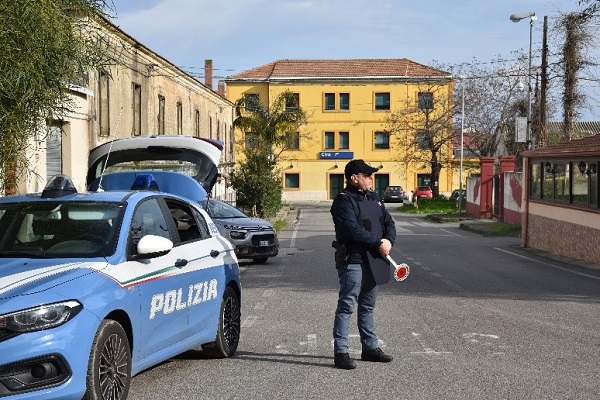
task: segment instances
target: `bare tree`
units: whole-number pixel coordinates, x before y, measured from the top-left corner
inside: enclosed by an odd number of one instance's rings
[[[417,104],[407,101],[407,105],[403,110],[391,113],[387,119],[387,129],[391,137],[398,144],[397,148],[402,149],[403,153],[398,155],[400,161],[419,166],[424,169],[430,169],[431,183],[434,198],[439,196],[439,175],[442,168],[452,163],[452,150],[454,109],[452,96],[448,89],[447,84],[432,82],[424,82],[419,84]]]
[[[521,89],[528,87],[525,82],[528,78],[527,69],[527,55],[523,53],[513,53],[510,61],[499,56],[493,63],[482,63],[475,59],[470,63],[452,67],[441,67],[452,72],[457,79],[457,85],[454,95],[454,103],[457,107],[455,123],[460,126],[464,120],[465,133],[469,140],[465,141],[465,148],[472,154],[483,156],[494,156],[498,154],[515,154],[522,148],[514,141],[515,129],[515,117],[520,116],[526,116],[526,99],[527,93]],[[458,106],[461,105],[463,94],[465,98],[464,116]]]

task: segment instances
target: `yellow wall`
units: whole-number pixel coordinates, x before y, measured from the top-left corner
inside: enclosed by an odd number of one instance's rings
[[[417,103],[418,92],[424,90],[416,83],[380,82],[320,83],[303,82],[283,83],[253,83],[234,81],[227,81],[227,99],[234,102],[247,94],[259,94],[260,103],[267,105],[279,94],[286,90],[299,94],[300,106],[308,115],[308,124],[300,127],[300,150],[285,150],[280,157],[279,165],[282,170],[282,179],[288,173],[299,173],[299,189],[284,188],[284,199],[288,201],[301,200],[325,200],[330,198],[330,174],[343,174],[343,168],[350,159],[320,159],[319,154],[324,151],[352,151],[355,159],[361,158],[374,167],[383,166],[376,175],[389,174],[389,185],[399,185],[409,192],[417,186],[417,174],[429,174],[430,168],[421,169],[416,165],[408,165],[404,162],[405,152],[398,148],[395,138],[390,136],[390,149],[374,149],[374,132],[386,130],[386,118],[389,114],[405,109],[409,103],[413,108]],[[325,93],[350,93],[350,106],[348,111],[324,111],[324,97]],[[440,174],[440,193],[450,194],[453,189],[458,188],[457,170],[451,171],[443,169]],[[374,97],[376,92],[390,92],[390,111],[382,111],[374,110]],[[336,132],[336,148],[332,150],[324,149],[324,134],[327,130]],[[349,132],[349,149],[338,149],[337,132]],[[240,159],[239,152],[243,149],[244,138],[242,131],[236,131],[236,159]],[[444,86],[451,99],[451,87],[449,83]],[[444,151],[452,153],[450,147]]]

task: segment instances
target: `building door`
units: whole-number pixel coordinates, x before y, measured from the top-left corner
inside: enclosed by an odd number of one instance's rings
[[[53,124],[48,127],[46,139],[46,182],[54,175],[62,173],[62,133],[61,126],[57,124]]]
[[[336,195],[340,193],[343,190],[344,186],[344,174],[330,174],[329,177],[329,199],[334,199]]]
[[[381,198],[382,200],[385,189],[389,186],[389,174],[375,174],[374,179],[374,187],[373,189],[377,194],[380,200]]]

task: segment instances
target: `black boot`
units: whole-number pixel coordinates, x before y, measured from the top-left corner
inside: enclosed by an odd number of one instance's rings
[[[383,362],[385,363],[393,361],[393,357],[384,353],[380,348],[374,348],[376,349],[364,350],[362,351],[361,358],[362,361]]]
[[[338,353],[334,355],[334,362],[336,367],[342,369],[355,369],[356,365],[355,361],[350,358],[348,353]]]

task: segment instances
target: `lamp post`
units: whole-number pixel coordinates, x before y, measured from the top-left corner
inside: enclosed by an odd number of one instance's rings
[[[528,147],[531,147],[531,96],[532,92],[531,81],[532,48],[532,38],[533,24],[537,17],[535,16],[535,12],[528,12],[526,13],[513,14],[509,17],[511,21],[516,23],[524,19],[529,18],[530,22],[529,37],[529,46],[528,69],[528,89],[527,112],[527,137]]]
[[[462,199],[463,195],[462,191],[463,183],[463,162],[464,138],[464,131],[465,109],[465,93],[464,76],[459,76],[461,83],[461,93],[462,97],[461,102],[461,119],[460,154],[459,179],[459,190],[458,209],[458,213],[461,214],[462,210]]]

